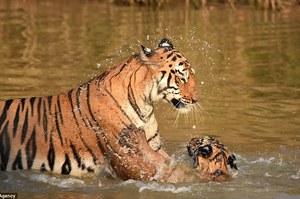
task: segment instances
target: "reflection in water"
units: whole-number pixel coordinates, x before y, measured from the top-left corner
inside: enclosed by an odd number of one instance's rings
[[[237,154],[239,170],[228,183],[202,183],[174,185],[151,182],[123,182],[107,179],[73,178],[27,172],[0,173],[0,181],[1,191],[13,192],[17,190],[23,198],[42,197],[57,197],[57,191],[61,197],[79,197],[88,198],[93,197],[106,198],[145,197],[149,198],[166,197],[171,198],[182,197],[195,198],[200,196],[212,198],[223,197],[240,198],[246,195],[250,198],[299,198],[300,156],[300,82],[299,78],[300,74],[300,27],[299,8],[291,8],[290,12],[264,12],[260,10],[251,10],[237,7],[237,13],[222,7],[212,6],[197,10],[178,7],[168,7],[161,9],[134,7],[120,7],[96,1],[65,1],[61,2],[51,1],[29,1],[5,0],[0,2],[0,98],[5,99],[19,97],[48,95],[65,91],[100,73],[139,50],[140,44],[152,47],[164,36],[170,37],[176,47],[188,57],[196,72],[201,99],[199,103],[203,106],[202,115],[194,116],[181,117],[177,127],[173,126],[177,112],[159,103],[156,107],[156,114],[167,151],[172,154],[176,153],[179,160],[186,160],[185,145],[192,136],[209,134],[216,137]]]

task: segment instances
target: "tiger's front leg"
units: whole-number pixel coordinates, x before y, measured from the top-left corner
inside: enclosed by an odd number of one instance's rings
[[[110,145],[110,152],[109,154],[110,162],[117,176],[124,180],[130,179],[139,180],[145,180],[168,181],[169,177],[175,168],[170,165],[169,157],[167,158],[152,149],[149,145],[146,138],[144,130],[140,128],[136,128],[133,124],[127,128],[124,128],[119,134],[118,138],[113,135],[109,133],[105,135],[107,139],[111,140]]]
[[[167,153],[162,147],[161,139],[160,134],[158,130],[158,125],[156,119],[153,115],[149,120],[144,126],[144,129],[146,136],[147,141],[150,146],[153,150],[157,152],[163,156],[167,159],[171,160],[171,157]]]

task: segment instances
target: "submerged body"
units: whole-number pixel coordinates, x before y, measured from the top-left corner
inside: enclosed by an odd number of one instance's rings
[[[193,161],[193,166],[199,173],[202,177],[207,179],[216,181],[220,181],[224,180],[229,177],[230,174],[228,168],[228,164],[232,168],[237,170],[237,167],[235,163],[236,157],[232,153],[228,151],[226,147],[216,139],[210,136],[201,137],[193,137],[187,146],[188,155],[192,157]]]
[[[124,148],[120,142],[120,136],[125,129],[135,131],[140,128],[145,134],[146,148],[140,156],[147,156],[146,161],[143,157],[141,162],[154,162],[153,171],[141,179],[149,179],[159,171],[158,165],[166,164],[163,170],[168,169],[167,164],[170,158],[161,147],[161,142],[157,124],[154,114],[154,102],[161,100],[167,101],[180,110],[188,111],[197,98],[195,78],[194,71],[188,62],[179,52],[174,50],[169,40],[163,39],[155,51],[142,46],[143,51],[99,76],[66,93],[45,97],[33,97],[25,99],[14,99],[0,102],[0,170],[34,169],[64,174],[81,175],[88,173],[97,173],[101,171],[104,165],[111,165],[118,175],[122,169],[126,175],[127,169],[118,167],[128,156],[124,155],[122,160],[118,155]],[[132,177],[125,175],[124,179]]]

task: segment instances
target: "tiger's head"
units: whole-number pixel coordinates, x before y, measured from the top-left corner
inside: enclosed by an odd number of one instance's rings
[[[214,138],[209,136],[206,136],[202,138],[196,137],[192,138],[187,147],[188,154],[192,157],[193,161],[193,167],[197,169],[203,177],[207,178],[211,180],[219,181],[227,179],[229,176],[228,164],[232,168],[237,170],[237,167],[235,163],[236,157],[225,148],[224,145]]]
[[[156,73],[154,73],[154,79],[158,89],[154,92],[151,93],[151,98],[155,101],[162,100],[170,103],[177,109],[182,112],[186,112],[190,111],[193,104],[197,102],[197,92],[195,74],[195,70],[191,66],[187,59],[178,51],[174,49],[173,45],[167,38],[162,39],[157,48],[153,50],[142,46],[141,60],[142,59],[146,65],[147,64],[154,66],[158,69]]]

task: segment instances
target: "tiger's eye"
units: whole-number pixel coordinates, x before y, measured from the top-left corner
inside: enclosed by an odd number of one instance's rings
[[[209,145],[207,145],[203,147],[199,147],[198,150],[198,154],[205,158],[209,157],[212,153],[212,147]]]

